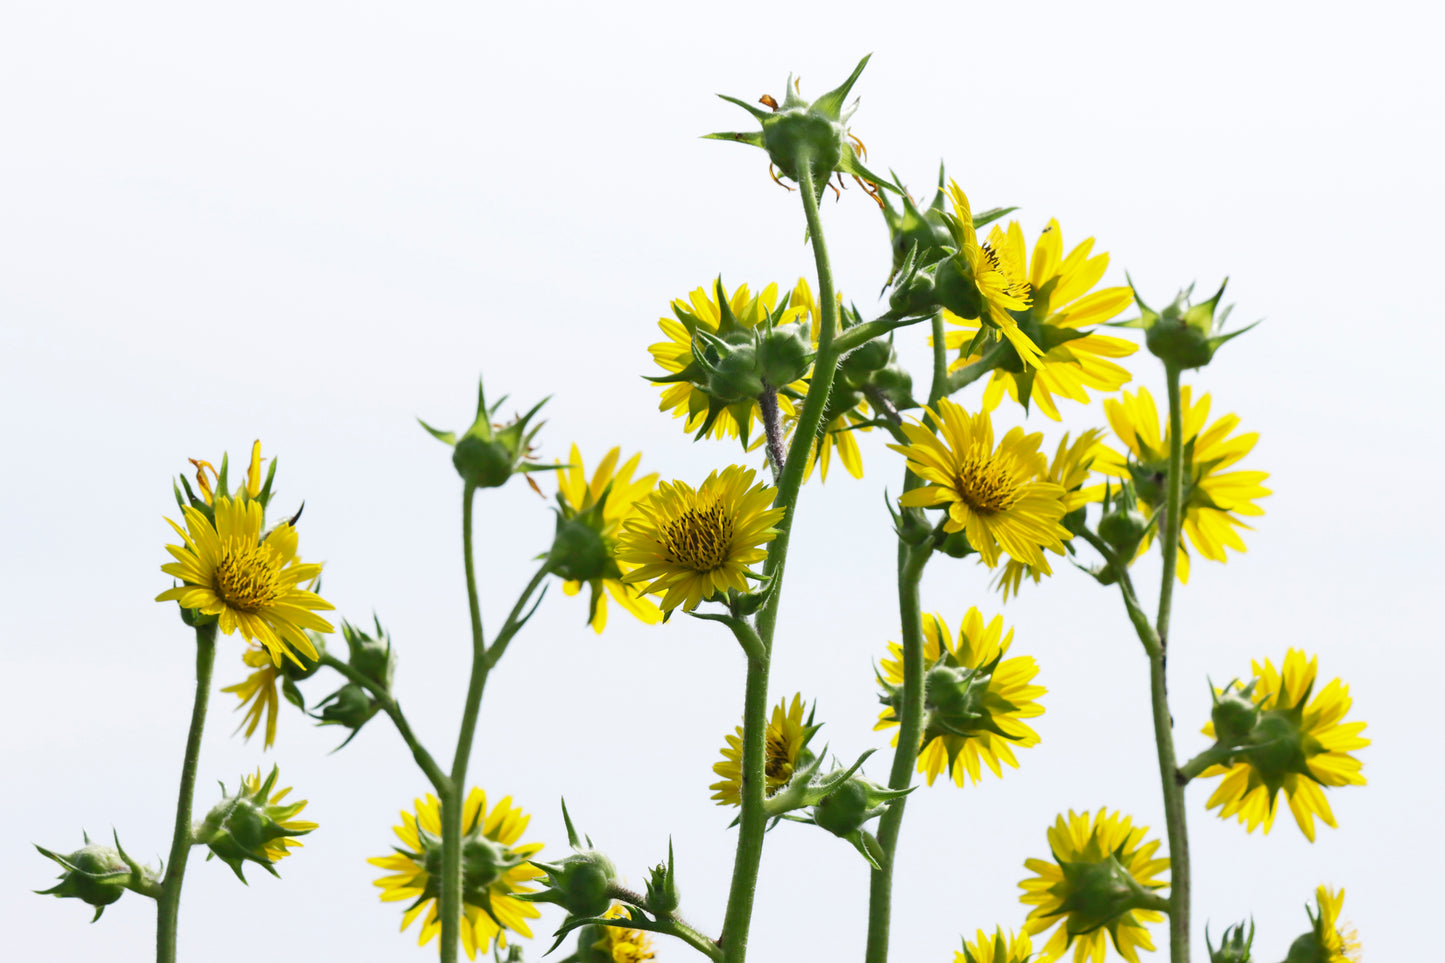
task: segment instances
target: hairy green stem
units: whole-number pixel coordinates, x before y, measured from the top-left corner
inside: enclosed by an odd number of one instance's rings
[[[486,644],[483,631],[473,552],[473,507],[476,487],[467,483],[463,495],[463,548],[471,627],[473,657],[465,705],[447,791],[441,793],[442,850],[440,913],[441,917],[441,960],[445,963],[455,963],[461,938],[461,923],[463,906],[461,854],[463,811],[466,777],[483,693],[488,674],[500,658],[511,639],[530,615],[523,616],[528,601],[550,570],[544,563],[523,591],[490,648]]]
[[[213,623],[196,627],[196,683],[192,713],[181,774],[170,853],[158,900],[157,949],[157,963],[175,963],[177,951],[177,931],[180,899],[189,851],[194,842],[192,834],[192,808],[200,748],[208,704],[216,647],[217,625]]]
[[[416,736],[395,698],[380,685],[348,664],[327,653],[322,656],[321,663],[340,673],[350,681],[366,689],[392,721],[398,732],[412,752],[414,759],[440,795],[449,792],[450,780]]]
[[[911,546],[900,540],[897,553],[898,593],[903,654],[903,698],[899,715],[899,736],[890,773],[889,789],[902,790],[911,785],[923,733],[924,699],[924,642],[922,633],[920,587],[921,575],[932,551],[926,546]],[[877,838],[884,855],[880,868],[870,873],[869,921],[865,953],[866,963],[887,963],[890,937],[893,866],[907,799],[900,798],[880,817]],[[930,408],[952,391],[948,370],[942,312],[932,316],[932,381],[928,401]],[[920,485],[922,480],[906,467],[903,486],[905,492]]]
[[[1154,726],[1169,845],[1171,882],[1169,899],[1171,963],[1190,963],[1190,864],[1186,820],[1183,802],[1184,781],[1178,769],[1172,735],[1172,720],[1168,703],[1166,674],[1171,610],[1182,521],[1183,461],[1182,414],[1179,369],[1166,363],[1170,426],[1169,477],[1162,537],[1164,562],[1156,627],[1158,646],[1150,655],[1151,696]]]
[[[1126,609],[1146,652],[1151,658],[1159,651],[1159,639],[1157,633],[1140,604],[1129,573],[1127,560],[1121,559],[1096,533],[1084,528],[1081,533],[1082,537],[1094,547],[1117,576],[1117,580]]]
[[[769,597],[757,615],[756,624],[763,650],[762,658],[749,658],[745,688],[739,834],[727,906],[719,942],[727,963],[741,963],[745,958],[766,826],[764,771],[768,675],[790,533],[808,459],[808,450],[818,433],[840,357],[835,342],[838,325],[837,300],[822,227],[811,164],[805,156],[801,164],[799,185],[817,270],[821,324],[812,377],[777,484],[776,505],[785,509],[776,536],[770,545],[763,573],[774,580]]]

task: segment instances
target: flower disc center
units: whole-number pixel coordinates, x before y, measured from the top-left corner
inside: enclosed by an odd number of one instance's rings
[[[214,571],[214,590],[231,608],[253,613],[276,599],[280,594],[278,579],[279,571],[271,551],[260,545],[245,546],[234,544],[223,545],[220,559]]]
[[[1007,467],[998,460],[977,452],[971,452],[960,459],[955,475],[955,488],[961,500],[973,511],[986,515],[1005,511],[1012,506],[1018,497],[1018,485]]]
[[[721,566],[728,558],[735,529],[733,520],[725,514],[720,505],[715,504],[709,507],[689,509],[665,527],[662,540],[670,562],[701,572],[711,571]]]

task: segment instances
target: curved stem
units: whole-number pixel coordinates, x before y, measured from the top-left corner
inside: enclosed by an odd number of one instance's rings
[[[397,730],[411,751],[415,760],[439,794],[446,793],[451,781],[415,735],[394,697],[376,682],[346,663],[327,653],[321,658],[321,663],[344,675],[350,682],[360,685],[366,689],[391,719]]]
[[[1172,720],[1168,704],[1166,676],[1170,618],[1182,520],[1183,463],[1182,413],[1179,368],[1166,364],[1170,426],[1169,479],[1162,535],[1164,566],[1156,626],[1158,648],[1150,654],[1151,697],[1158,758],[1168,834],[1171,878],[1170,895],[1170,943],[1172,963],[1188,963],[1190,956],[1190,864],[1186,820],[1183,802],[1184,780],[1178,769],[1172,735]]]
[[[170,854],[158,901],[157,949],[156,953],[157,963],[176,963],[177,931],[180,899],[188,855],[193,844],[191,823],[194,789],[201,742],[208,704],[215,655],[217,625],[212,623],[196,627],[196,684],[192,713],[182,768]]]
[[[817,435],[840,358],[835,343],[838,321],[837,301],[822,227],[811,164],[806,156],[800,165],[800,191],[817,270],[821,324],[813,374],[777,484],[776,504],[786,511],[778,526],[779,533],[770,544],[763,572],[774,580],[769,597],[756,617],[756,625],[763,649],[762,658],[749,658],[745,688],[741,774],[741,807],[738,842],[723,926],[719,940],[726,963],[742,963],[745,957],[766,826],[764,766],[768,675],[790,533],[807,462],[808,449]]]
[[[889,789],[906,790],[911,784],[922,737],[924,710],[924,644],[921,621],[920,579],[931,551],[927,546],[912,547],[901,541],[898,546],[898,593],[903,653],[904,686],[899,718],[900,729],[890,774]],[[899,798],[880,818],[877,838],[884,855],[880,868],[870,873],[869,923],[865,953],[866,963],[886,963],[890,941],[892,872],[907,798]],[[931,408],[950,391],[942,312],[932,316],[932,381],[928,403]],[[919,486],[920,479],[905,467],[904,492]]]

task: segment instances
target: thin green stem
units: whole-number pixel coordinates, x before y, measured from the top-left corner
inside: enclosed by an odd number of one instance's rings
[[[1003,357],[1007,349],[1006,344],[1001,341],[985,353],[979,360],[958,369],[948,376],[946,395],[952,395],[994,369]]]
[[[1147,654],[1152,658],[1159,651],[1159,638],[1138,600],[1127,565],[1096,533],[1084,528],[1081,534],[1101,555],[1109,567],[1116,575],[1126,609]]]
[[[1234,748],[1227,745],[1216,745],[1200,753],[1179,768],[1179,778],[1187,783],[1198,776],[1212,766],[1225,763],[1234,752]]]
[[[902,790],[910,787],[922,738],[924,710],[924,643],[921,620],[920,580],[931,551],[927,546],[912,547],[900,540],[897,553],[898,593],[903,654],[903,696],[899,714],[899,735],[890,772],[889,789]],[[877,838],[884,855],[880,867],[870,873],[869,921],[865,953],[866,963],[886,963],[890,943],[892,873],[907,799],[900,798],[880,817]],[[932,381],[929,397],[930,408],[950,390],[942,312],[932,316]],[[921,479],[905,467],[904,492],[917,487]]]
[[[775,504],[785,510],[764,565],[764,574],[774,579],[769,596],[757,616],[756,626],[763,650],[762,658],[749,658],[745,688],[739,834],[727,906],[719,942],[727,963],[741,963],[745,958],[766,826],[764,765],[768,675],[790,533],[807,463],[808,448],[817,436],[840,357],[835,345],[838,326],[837,300],[815,191],[814,173],[806,156],[800,165],[799,185],[817,270],[821,324],[812,377],[778,481]]]
[[[175,963],[177,951],[177,933],[180,899],[189,851],[193,844],[192,829],[192,808],[199,754],[207,709],[215,656],[217,625],[212,623],[196,627],[196,684],[192,711],[180,781],[170,854],[158,901],[157,963]]]
[[[1182,412],[1179,368],[1166,364],[1170,427],[1169,479],[1162,533],[1163,571],[1156,627],[1158,646],[1150,655],[1151,701],[1169,844],[1171,883],[1169,895],[1171,963],[1190,963],[1190,864],[1186,820],[1183,802],[1184,779],[1178,768],[1172,734],[1172,720],[1168,703],[1166,673],[1171,609],[1182,520],[1183,463]]]
[[[444,794],[449,790],[450,780],[416,736],[395,698],[380,685],[350,665],[327,653],[322,656],[321,663],[340,673],[351,682],[362,686],[370,693],[384,712],[390,717],[398,732],[411,750],[415,760],[439,794]]]

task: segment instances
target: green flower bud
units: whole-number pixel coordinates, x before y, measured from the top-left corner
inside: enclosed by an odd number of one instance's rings
[[[551,471],[557,469],[555,465],[544,466],[526,463],[533,439],[542,426],[540,422],[528,431],[528,424],[547,400],[541,401],[524,415],[499,427],[492,422],[505,399],[490,408],[486,404],[484,390],[479,382],[478,408],[474,422],[459,440],[453,432],[439,430],[421,421],[422,427],[437,439],[453,447],[453,465],[466,483],[477,488],[500,487],[514,474],[536,471]]]
[[[1206,926],[1206,943],[1210,956],[1210,963],[1252,963],[1251,950],[1255,929],[1252,919],[1246,936],[1243,922],[1226,928],[1218,948],[1213,946]]]
[[[41,895],[54,895],[60,898],[77,898],[96,909],[91,922],[99,919],[105,907],[119,900],[127,889],[135,888],[141,890],[148,886],[158,887],[159,883],[151,871],[140,868],[127,859],[117,843],[115,848],[91,843],[87,833],[84,847],[64,856],[37,845],[39,852],[62,866],[65,871],[59,876],[60,882],[48,890],[34,891]]]
[[[846,836],[859,828],[871,817],[868,792],[869,784],[861,778],[848,780],[813,808],[813,820],[820,827],[840,837]]]
[[[934,270],[934,295],[937,304],[944,306],[961,318],[972,320],[984,315],[985,308],[981,292],[974,282],[966,276],[953,258],[938,264]]]
[[[782,388],[804,377],[810,369],[814,354],[807,320],[799,323],[766,328],[760,332],[758,354],[759,373],[765,385],[777,388]]]
[[[1249,326],[1226,335],[1220,333],[1232,306],[1215,313],[1227,283],[1227,277],[1215,295],[1208,300],[1191,306],[1188,299],[1193,289],[1192,285],[1178,294],[1173,302],[1161,311],[1155,311],[1147,306],[1135,291],[1135,299],[1141,311],[1141,317],[1123,325],[1145,329],[1147,349],[1170,366],[1181,370],[1202,367],[1208,364],[1219,347],[1253,327]]]
[[[340,725],[353,730],[353,735],[380,710],[380,706],[363,686],[357,683],[347,683],[316,705],[320,712],[311,714],[323,725]]]
[[[1130,499],[1121,499],[1114,509],[1102,517],[1098,527],[1098,535],[1114,549],[1120,559],[1127,561],[1132,560],[1142,540],[1149,528],[1148,520],[1137,509],[1137,501]]]
[[[901,195],[903,212],[896,211],[887,197],[883,197],[883,214],[888,227],[892,252],[892,262],[889,283],[899,274],[911,254],[919,266],[931,265],[952,255],[956,249],[951,233],[943,216],[943,170],[941,166],[938,190],[928,207],[920,210],[908,194]]]
[[[278,875],[273,864],[288,854],[288,847],[301,845],[291,839],[314,830],[318,824],[291,818],[306,807],[306,800],[288,803],[281,802],[290,791],[287,787],[272,793],[279,771],[275,766],[263,783],[258,769],[255,775],[243,778],[235,795],[228,797],[222,784],[223,799],[212,808],[194,834],[194,841],[209,847],[212,855],[227,863],[244,883],[242,864],[248,861],[257,863],[273,875]]]
[[[870,384],[884,396],[894,407],[899,409],[915,407],[917,403],[912,399],[912,376],[906,369],[896,364],[890,364],[871,374]]]
[[[285,680],[292,683],[302,681],[314,675],[321,667],[320,659],[312,660],[303,652],[293,647],[292,652],[295,657],[283,659],[279,671]],[[319,656],[325,656],[326,649],[324,636],[312,630],[306,630],[306,634]],[[319,591],[319,582],[315,591]]]
[[[1234,682],[1222,693],[1213,693],[1213,704],[1211,716],[1217,743],[1223,746],[1236,746],[1245,742],[1260,723],[1261,711],[1252,696],[1258,680],[1253,680],[1242,689]]]
[[[388,634],[374,614],[375,636],[369,635],[350,623],[343,621],[342,631],[349,650],[349,664],[366,678],[374,682],[386,691],[390,692],[395,672],[396,657]]]
[[[676,882],[672,842],[669,839],[669,852],[667,862],[658,864],[650,869],[646,889],[645,904],[644,908],[658,916],[668,916],[677,910],[680,905],[680,897]]]
[[[762,393],[764,386],[761,367],[756,347],[750,343],[726,347],[719,343],[720,350],[709,349],[716,358],[707,368],[706,393],[725,405],[755,399]]]
[[[590,837],[579,838],[563,801],[562,808],[570,845],[575,852],[558,863],[547,863],[534,859],[529,862],[546,874],[543,879],[547,887],[540,892],[514,894],[515,898],[535,902],[551,902],[561,906],[573,917],[601,917],[610,909],[617,876],[615,866],[606,855],[592,847]]]
[[[891,344],[883,338],[875,338],[852,351],[843,359],[837,374],[850,385],[860,388],[869,383],[871,374],[889,363],[893,358],[894,353]]]
[[[734,97],[719,95],[724,99],[745,109],[760,123],[761,131],[708,134],[706,138],[741,142],[767,150],[772,163],[782,175],[801,183],[804,164],[811,171],[816,196],[820,197],[829,178],[836,172],[852,175],[860,180],[897,190],[863,166],[854,144],[862,145],[848,133],[847,122],[854,110],[843,110],[847,96],[870,58],[865,56],[844,83],[810,103],[800,97],[790,75],[783,103],[779,106],[772,96],[764,97],[761,102],[773,109],[769,112]]]
[[[567,518],[560,512],[557,517],[553,543],[547,557],[549,570],[562,578],[571,581],[589,582],[595,579],[614,578],[620,577],[613,550],[599,530],[582,517]],[[596,518],[602,519],[599,511]]]
[[[939,533],[942,538],[938,540],[937,549],[955,559],[961,559],[976,552],[967,537],[965,531],[961,529],[953,533],[944,533],[940,528]]]
[[[1059,908],[1060,912],[1068,913],[1067,925],[1070,933],[1087,933],[1115,922],[1134,909],[1154,908],[1157,898],[1140,884],[1113,853],[1097,861],[1058,861],[1069,893]]]

